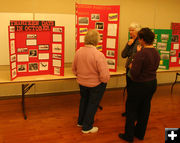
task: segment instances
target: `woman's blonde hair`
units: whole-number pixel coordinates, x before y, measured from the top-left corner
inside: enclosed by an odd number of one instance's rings
[[[100,36],[98,31],[94,29],[90,29],[85,36],[84,41],[85,45],[91,45],[96,46],[98,43],[100,39]]]
[[[141,28],[140,24],[134,22],[130,24],[129,28],[133,28],[134,29],[138,32]]]

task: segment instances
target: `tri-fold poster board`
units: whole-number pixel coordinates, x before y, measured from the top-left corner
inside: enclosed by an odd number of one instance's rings
[[[62,26],[55,26],[55,21],[10,21],[10,25],[8,29],[9,35],[9,48],[10,62],[10,66],[11,80],[16,79],[14,78],[22,76],[41,75],[49,74],[63,76],[64,74],[64,27]]]
[[[153,44],[154,46],[158,51],[160,55],[160,57],[161,61],[160,59],[159,69],[169,69],[169,65],[170,55],[171,44],[172,30],[170,29],[154,29],[153,31],[155,34],[154,44]]]
[[[100,34],[100,41],[97,46],[96,48],[104,54],[107,60],[107,62],[109,66],[110,71],[112,71],[116,72],[117,70],[118,47],[119,29],[119,28],[120,6],[112,6],[94,5],[80,4],[76,4],[76,50],[84,46],[84,39],[85,35],[89,29],[96,29]]]
[[[180,23],[171,23],[172,33],[171,45],[170,58],[170,62],[169,66],[172,67],[179,67],[180,65]]]

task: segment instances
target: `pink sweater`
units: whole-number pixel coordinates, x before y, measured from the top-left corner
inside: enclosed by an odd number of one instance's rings
[[[76,51],[76,52],[72,66],[72,70],[73,72],[77,77],[77,82],[81,85],[88,87],[94,87],[98,85],[102,82],[107,83],[110,78],[110,75],[109,70],[105,56],[93,46],[91,45],[87,45],[84,47],[82,47]]]

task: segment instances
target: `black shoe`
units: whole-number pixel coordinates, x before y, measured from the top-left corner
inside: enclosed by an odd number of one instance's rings
[[[126,116],[126,112],[125,112],[121,114],[124,118]]]
[[[120,138],[128,142],[129,143],[133,143],[133,139],[129,139],[124,135],[126,134],[121,134],[120,132],[119,137]]]
[[[141,137],[136,134],[134,136],[140,140],[144,140],[144,137]]]

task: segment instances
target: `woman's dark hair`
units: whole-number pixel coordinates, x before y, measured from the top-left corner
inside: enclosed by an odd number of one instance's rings
[[[146,28],[142,28],[138,33],[138,37],[139,39],[143,39],[146,44],[149,45],[153,44],[154,38],[155,38],[155,34],[150,30],[152,29]]]

